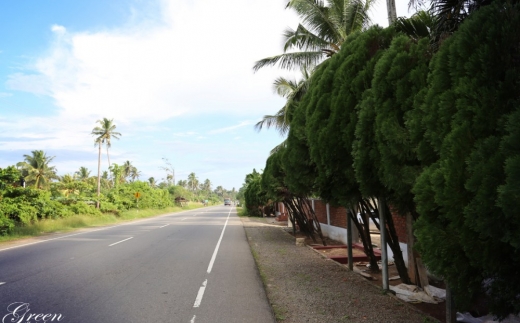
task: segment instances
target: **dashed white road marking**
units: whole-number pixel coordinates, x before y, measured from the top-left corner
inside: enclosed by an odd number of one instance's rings
[[[199,289],[195,302],[193,308],[198,307],[200,306],[207,283],[207,278],[203,283],[201,287]]]
[[[126,239],[125,239],[109,245],[109,246],[113,246],[126,241],[131,239],[134,237],[130,237]]]
[[[49,239],[42,240],[24,244],[22,244],[6,248],[0,249],[0,252],[13,249],[27,246],[47,242],[66,238],[78,235],[85,234],[122,226],[132,225],[138,222],[144,222],[152,220],[150,219],[142,219],[134,221],[117,225],[100,228],[101,229],[90,230],[73,234],[58,237]],[[186,211],[182,211],[174,213],[167,213],[157,217],[169,217],[178,215],[181,213],[187,213],[192,211],[187,209]]]
[[[190,322],[191,323],[195,323],[195,321],[196,315],[194,315]]]
[[[0,285],[7,284],[4,282],[0,282]]]
[[[164,225],[158,228],[162,228],[167,226],[171,224],[167,224],[165,225]]]

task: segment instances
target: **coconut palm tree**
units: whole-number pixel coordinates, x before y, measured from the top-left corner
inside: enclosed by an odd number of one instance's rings
[[[100,139],[101,143],[106,145],[107,153],[108,165],[110,168],[109,149],[111,146],[111,138],[118,139],[120,135],[121,137],[121,133],[115,131],[116,127],[112,119],[102,118],[104,119],[95,121],[100,124],[94,128],[91,135],[97,136],[96,141]]]
[[[195,191],[198,187],[198,180],[194,172],[193,172],[188,175],[188,187],[193,191]]]
[[[90,176],[91,171],[89,170],[88,169],[88,168],[81,166],[78,171],[75,172],[75,176],[76,176],[78,180],[82,181],[86,181]]]
[[[312,71],[303,66],[301,70],[303,78],[299,80],[290,80],[280,77],[274,81],[273,88],[274,92],[283,97],[287,100],[284,106],[274,115],[265,115],[262,120],[255,125],[256,130],[260,131],[264,126],[268,128],[273,127],[277,129],[281,135],[286,135],[288,132],[291,118],[294,111],[297,107],[299,102],[307,90],[309,82],[308,81]]]
[[[148,180],[149,184],[152,188],[155,188],[157,185],[156,181],[154,177],[150,177]]]
[[[95,138],[95,145],[99,146],[98,159],[98,174],[97,193],[98,199],[97,204],[97,208],[99,208],[100,184],[101,175],[100,171],[101,161],[101,149],[103,144],[106,144],[107,152],[108,163],[110,168],[110,162],[108,150],[111,145],[111,138],[119,139],[120,133],[115,131],[116,126],[117,125],[113,124],[113,119],[102,118],[104,119],[95,121],[100,124],[94,128],[91,133]]]
[[[371,23],[368,13],[376,0],[290,0],[286,7],[295,11],[302,21],[295,30],[287,29],[283,32],[284,43],[284,53],[263,59],[256,62],[253,68],[256,72],[260,68],[277,64],[284,69],[291,69],[298,66],[305,66],[314,67],[327,58],[338,52],[347,37],[353,32],[367,28]]]
[[[202,185],[202,190],[209,193],[211,190],[212,184],[210,180],[208,179],[206,179]]]
[[[22,171],[22,175],[25,179],[28,185],[34,185],[35,188],[44,188],[48,186],[51,180],[55,179],[59,179],[56,173],[57,171],[55,167],[48,164],[55,158],[54,156],[50,157],[42,150],[35,150],[30,153],[33,155],[24,155],[24,161],[16,164]]]

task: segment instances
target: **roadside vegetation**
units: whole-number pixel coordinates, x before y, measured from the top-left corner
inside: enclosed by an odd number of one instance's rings
[[[175,173],[172,164],[165,159],[165,166],[160,169],[166,174],[160,182],[152,177],[145,181],[138,180],[142,173],[128,160],[122,164],[110,163],[109,152],[113,139],[117,139],[122,135],[116,131],[116,126],[112,120],[105,119],[97,121],[98,125],[93,129],[94,143],[99,147],[97,176],[91,175],[91,171],[85,167],[81,167],[73,174],[58,175],[56,167],[52,165],[54,156],[48,156],[43,150],[35,150],[24,156],[21,162],[0,169],[0,241],[59,231],[65,231],[80,227],[104,225],[207,205],[220,204],[225,197],[235,200],[238,193],[235,189],[227,190],[220,186],[213,189],[213,183],[208,179],[200,183],[195,173],[190,173],[187,179],[175,182]],[[101,173],[101,161],[102,147],[106,148],[108,169]]]
[[[368,217],[372,217],[377,227],[388,230],[390,248],[399,250],[391,217],[383,224],[378,223],[375,199],[385,210],[413,216],[417,250],[431,272],[444,279],[454,293],[458,311],[467,310],[480,296],[485,295],[491,312],[501,318],[520,312],[520,274],[520,221],[518,216],[520,153],[519,139],[520,105],[520,2],[511,0],[479,1],[431,1],[431,7],[425,8],[409,18],[396,19],[386,28],[371,26],[365,15],[345,15],[369,9],[369,2],[290,0],[287,8],[296,10],[302,22],[295,31],[285,31],[285,53],[255,62],[254,70],[277,65],[282,68],[300,68],[303,72],[301,80],[290,81],[275,80],[275,90],[288,101],[280,110],[257,124],[257,129],[273,127],[287,136],[286,140],[274,148],[263,172],[254,171],[246,176],[242,190],[247,211],[254,216],[261,212],[262,208],[275,202],[284,202],[293,222],[302,210],[291,210],[289,203],[299,197],[319,197],[332,204],[347,208],[369,255]],[[364,21],[347,24],[353,28],[344,28],[343,22],[354,17]],[[399,272],[403,281],[408,277],[404,267]],[[395,252],[396,266],[400,266],[399,254]],[[410,5],[421,6],[422,1],[412,1]],[[359,223],[356,216],[359,211],[363,216]]]

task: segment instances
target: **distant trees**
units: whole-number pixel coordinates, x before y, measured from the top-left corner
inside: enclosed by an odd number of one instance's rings
[[[47,188],[51,180],[60,178],[56,175],[56,170],[55,166],[50,166],[50,162],[55,158],[53,157],[47,156],[45,152],[41,150],[35,150],[31,152],[31,155],[24,155],[24,161],[17,164],[17,166],[22,170],[22,175],[25,179],[27,185],[32,185],[36,188]]]
[[[116,127],[113,123],[113,119],[104,118],[96,121],[99,125],[94,128],[91,133],[95,138],[95,145],[99,146],[98,159],[98,176],[97,191],[98,199],[97,206],[99,209],[99,201],[101,182],[100,184],[101,175],[100,171],[101,167],[101,148],[104,143],[106,145],[108,162],[109,168],[110,166],[109,152],[108,151],[111,145],[111,138],[119,139],[120,133],[115,131]]]

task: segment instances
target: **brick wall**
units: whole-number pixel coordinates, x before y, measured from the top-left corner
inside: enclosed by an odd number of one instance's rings
[[[406,221],[406,217],[398,214],[396,211],[392,210],[392,216],[399,242],[406,243],[407,243],[407,238]]]
[[[346,208],[342,207],[335,207],[331,206],[329,207],[330,215],[330,225],[343,228],[347,228]]]
[[[327,218],[326,203],[325,203],[321,200],[314,200],[314,207],[317,218],[319,222],[323,224],[327,224]]]

